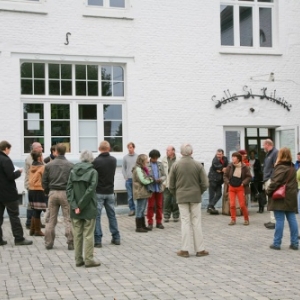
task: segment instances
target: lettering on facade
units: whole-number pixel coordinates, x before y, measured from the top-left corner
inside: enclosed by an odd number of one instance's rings
[[[240,95],[234,94],[231,95],[229,89],[225,90],[224,93],[226,95],[219,100],[216,100],[216,95],[212,96],[212,100],[217,103],[215,105],[216,108],[220,108],[221,106],[231,102],[233,102],[239,99],[240,98],[248,99],[252,98],[253,99],[257,97],[262,100],[265,99],[271,102],[273,102],[281,106],[289,111],[291,110],[292,106],[292,105],[287,102],[284,98],[285,97],[276,97],[276,91],[275,89],[273,93],[272,91],[268,97],[267,92],[267,88],[263,87],[261,90],[263,94],[253,94],[252,89],[249,89],[248,86],[244,86],[243,90],[244,94]]]

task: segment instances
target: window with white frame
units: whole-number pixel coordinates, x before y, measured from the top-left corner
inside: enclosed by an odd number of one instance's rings
[[[81,64],[68,64],[32,62],[23,62],[20,67],[21,83],[21,97],[23,108],[24,153],[30,153],[32,142],[40,142],[46,149],[58,143],[64,143],[67,148],[67,152],[76,154],[85,148],[97,153],[99,142],[105,139],[110,143],[113,152],[123,152],[123,107],[125,103],[124,90],[124,67],[119,65]]]
[[[274,47],[274,24],[276,0],[225,0],[220,2],[220,20],[221,42],[221,46],[246,47],[257,49]]]
[[[23,12],[30,13],[43,14],[47,14],[48,12],[46,6],[46,0],[0,0],[0,11],[6,11]]]
[[[126,0],[87,0],[87,5],[90,6],[96,6],[108,8],[125,8],[126,6]]]

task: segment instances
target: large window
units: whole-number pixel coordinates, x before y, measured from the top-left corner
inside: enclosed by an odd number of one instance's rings
[[[125,8],[126,4],[126,1],[124,0],[87,0],[87,5],[92,6],[106,7],[111,8]]]
[[[111,143],[111,152],[123,152],[123,115],[125,100],[125,82],[124,67],[119,65],[97,64],[69,64],[30,62],[22,62],[20,68],[21,90],[21,97],[23,108],[24,153],[30,153],[32,142],[40,142],[46,150],[57,143],[64,143],[67,148],[67,152],[76,154],[85,148],[97,153],[99,143],[104,139]]]
[[[221,46],[246,47],[251,47],[256,49],[263,48],[270,48],[274,47],[274,29],[275,0],[227,0],[221,1],[220,10],[220,20],[221,42]]]

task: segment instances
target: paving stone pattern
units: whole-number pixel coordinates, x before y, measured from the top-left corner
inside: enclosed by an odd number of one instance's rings
[[[250,226],[243,226],[243,219],[239,217],[235,226],[228,226],[229,217],[220,215],[216,216],[209,215],[202,209],[202,220],[206,249],[210,252],[209,256],[197,258],[191,250],[189,259],[176,256],[176,251],[180,249],[180,222],[165,223],[165,230],[155,229],[148,233],[135,233],[134,228],[134,217],[127,217],[127,210],[119,210],[117,215],[121,236],[121,246],[112,245],[106,215],[101,216],[104,234],[103,241],[103,248],[95,248],[95,255],[103,263],[97,268],[75,267],[74,251],[68,251],[61,217],[57,226],[55,245],[53,250],[45,250],[42,237],[28,237],[35,242],[30,246],[14,246],[9,220],[6,218],[2,227],[8,244],[0,248],[0,299],[114,299],[118,300],[131,299],[160,300],[175,299],[231,299],[259,300],[274,299],[300,299],[300,274],[299,270],[300,252],[289,249],[289,230],[286,224],[281,252],[269,249],[274,231],[265,229],[263,223],[269,221],[269,213],[256,214],[257,207],[251,207],[250,212]],[[26,219],[22,219],[23,225]]]

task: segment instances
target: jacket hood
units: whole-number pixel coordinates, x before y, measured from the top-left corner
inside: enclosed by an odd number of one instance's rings
[[[82,163],[78,163],[74,165],[73,170],[73,171],[76,175],[77,176],[81,176],[87,172],[88,170],[93,169],[93,165],[91,163],[85,162],[80,162]]]
[[[40,172],[42,166],[43,168],[43,165],[42,165],[31,165],[30,169],[30,173],[33,174]]]

